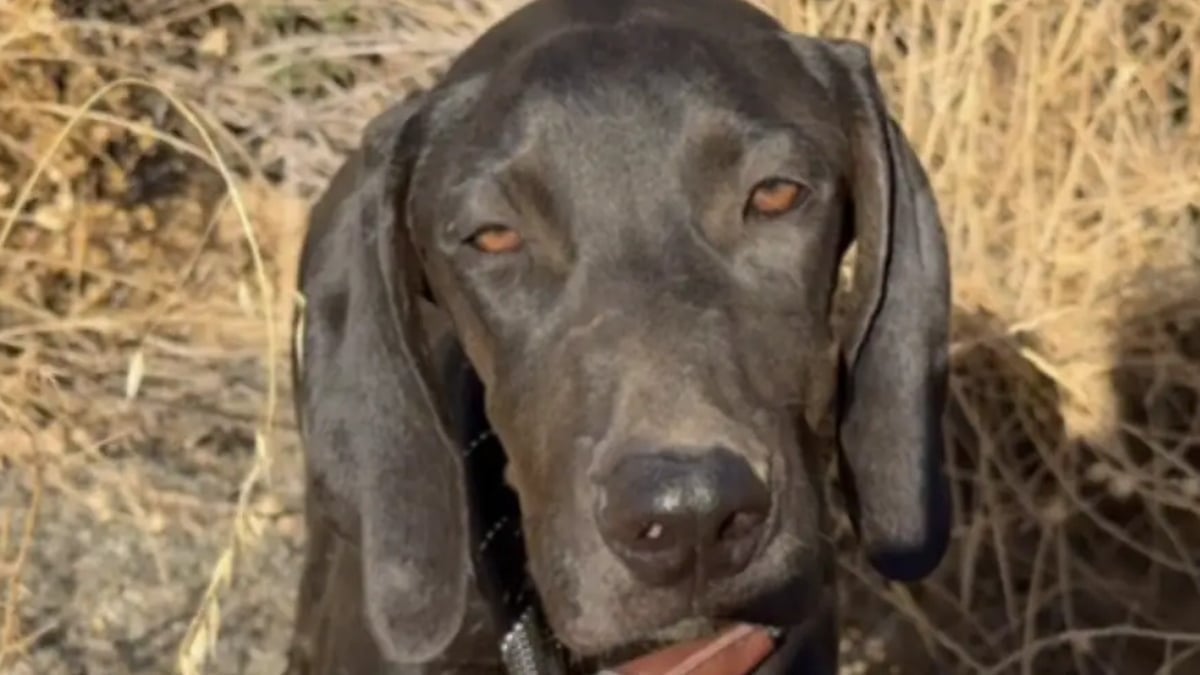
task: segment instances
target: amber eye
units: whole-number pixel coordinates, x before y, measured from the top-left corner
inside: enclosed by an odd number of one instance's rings
[[[770,218],[780,216],[799,206],[807,195],[808,189],[800,183],[784,179],[775,178],[764,181],[755,186],[751,193],[745,210],[747,215]]]
[[[481,227],[465,240],[479,251],[490,254],[499,254],[515,252],[521,248],[523,241],[518,232],[506,226],[497,224],[492,224]]]

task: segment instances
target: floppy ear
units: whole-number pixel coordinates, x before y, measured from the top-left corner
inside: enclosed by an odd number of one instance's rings
[[[952,517],[947,480],[944,473],[942,416],[946,398],[950,293],[948,255],[938,208],[924,169],[900,127],[888,113],[866,45],[848,41],[795,38],[802,56],[826,52],[815,76],[826,81],[851,120],[853,228],[857,249],[849,311],[842,338],[844,378],[841,388],[840,466],[854,524],[871,564],[887,578],[913,582],[933,572],[947,551]]]
[[[398,662],[424,662],[442,652],[458,632],[464,616],[469,569],[467,512],[462,460],[450,439],[431,385],[433,372],[419,308],[422,275],[403,219],[409,168],[421,142],[414,116],[423,101],[417,97],[388,110],[369,125],[360,150],[348,159],[312,211],[310,230],[301,265],[301,282],[306,304],[298,394],[311,478],[357,515],[361,534],[365,606],[371,630],[387,657]]]

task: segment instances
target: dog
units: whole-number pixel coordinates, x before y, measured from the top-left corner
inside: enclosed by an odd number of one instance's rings
[[[504,673],[506,630],[520,619],[518,597],[534,605],[572,672],[591,672],[656,646],[707,635],[732,621],[773,626],[786,637],[759,673],[836,673],[835,587],[823,469],[835,460],[858,541],[871,565],[887,580],[912,583],[932,573],[946,553],[952,521],[941,426],[947,383],[950,282],[944,232],[925,170],[887,107],[865,45],[788,33],[773,17],[740,0],[534,0],[498,23],[458,56],[434,87],[409,96],[378,116],[312,209],[298,276],[305,303],[295,326],[294,383],[306,464],[307,553],[297,604],[288,673]],[[844,260],[853,266],[849,285],[838,274]]]

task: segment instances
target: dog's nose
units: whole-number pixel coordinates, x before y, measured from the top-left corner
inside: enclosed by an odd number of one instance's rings
[[[706,580],[735,574],[748,564],[762,536],[771,501],[767,486],[758,478],[745,460],[723,447],[705,451],[651,452],[629,455],[618,462],[600,484],[601,496],[596,520],[605,543],[641,581],[654,585],[671,585],[700,574]]]

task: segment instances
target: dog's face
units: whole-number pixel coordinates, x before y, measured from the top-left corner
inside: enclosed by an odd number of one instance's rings
[[[783,42],[735,45],[647,24],[626,31],[565,34],[455,94],[462,97],[428,122],[440,138],[417,164],[410,193],[410,219],[436,300],[448,310],[486,387],[489,418],[509,453],[509,480],[519,494],[534,578],[559,636],[580,651],[607,648],[691,618],[727,615],[798,580],[818,582],[820,506],[814,470],[830,448],[802,418],[805,408],[830,404],[835,363],[828,311],[843,246],[848,140],[827,92],[811,77],[778,78],[771,69],[750,67],[793,57]],[[792,595],[790,611],[803,613],[805,598]]]
[[[695,619],[737,616],[770,623],[800,621],[816,602],[825,563],[819,469],[833,454],[831,431],[838,361],[830,314],[839,261],[851,238],[852,123],[832,92],[782,38],[735,41],[649,23],[617,29],[562,33],[491,72],[435,96],[424,121],[427,143],[414,164],[407,204],[409,225],[435,299],[449,313],[470,359],[486,385],[488,415],[509,453],[509,481],[519,493],[533,576],[558,636],[585,654],[691,624]]]
[[[747,5],[723,0],[600,2],[536,0],[477,42],[434,90],[388,111],[367,130],[363,152],[342,170],[316,208],[301,274],[308,301],[301,408],[311,467],[357,511],[362,533],[367,610],[375,636],[391,659],[416,663],[438,656],[462,628],[471,575],[465,479],[436,401],[417,298],[426,289],[445,314],[485,387],[487,413],[509,456],[508,480],[519,496],[532,576],[559,639],[587,655],[654,637],[681,637],[717,618],[797,625],[814,609],[829,570],[820,469],[836,454],[852,520],[872,565],[892,580],[916,580],[935,568],[947,545],[950,513],[941,462],[949,302],[948,260],[938,214],[924,171],[899,127],[889,118],[864,47],[790,35]],[[831,319],[840,262],[851,241],[858,247],[843,322]],[[592,27],[545,32],[537,21],[559,26],[567,11],[600,17]]]

